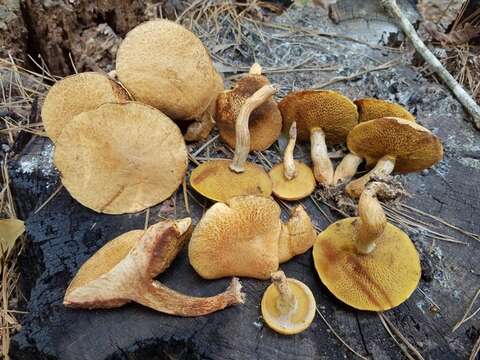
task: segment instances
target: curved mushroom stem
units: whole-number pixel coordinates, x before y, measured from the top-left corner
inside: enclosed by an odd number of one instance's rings
[[[248,125],[250,114],[274,94],[276,90],[273,85],[265,85],[248,98],[246,100],[240,109],[236,122],[235,130],[236,132],[236,140],[234,157],[230,165],[230,169],[237,173],[241,173],[245,171],[244,167],[250,148],[250,137]]]
[[[202,115],[198,120],[189,125],[185,134],[183,138],[187,141],[197,141],[206,139],[212,130],[215,126],[215,122],[212,111],[210,106]]]
[[[252,75],[261,75],[262,73],[262,68],[260,64],[256,63],[254,63],[249,70],[249,74]]]
[[[226,291],[217,295],[209,297],[192,297],[181,294],[165,286],[157,281],[153,281],[145,287],[134,300],[136,302],[153,309],[168,314],[189,317],[200,316],[224,309],[229,306],[244,303],[245,296],[241,291],[241,284],[237,278],[233,278],[229,286]]]
[[[373,169],[366,174],[359,178],[351,182],[346,186],[345,190],[350,196],[354,198],[358,198],[362,193],[366,185],[370,180],[374,176],[385,176],[390,174],[393,172],[395,165],[395,157],[388,155],[381,158],[377,163]]]
[[[383,233],[387,223],[386,217],[380,203],[377,198],[377,194],[382,191],[386,191],[387,185],[379,182],[371,182],[361,194],[358,207],[360,219],[357,223],[355,237],[355,244],[357,251],[361,254],[369,254],[375,249],[376,245],[375,240],[379,238]]]
[[[362,163],[363,159],[357,155],[352,153],[348,153],[342,160],[335,170],[333,178],[333,184],[336,185],[350,181],[356,173],[359,166]]]
[[[276,305],[279,312],[283,315],[285,315],[293,311],[297,306],[297,300],[294,295],[288,284],[287,280],[283,271],[277,271],[271,275],[272,281],[280,295],[277,299]]]
[[[314,173],[316,180],[320,183],[326,187],[330,186],[332,184],[334,171],[332,163],[329,157],[325,140],[325,134],[321,128],[315,127],[310,130],[311,150],[311,158],[313,163]]]
[[[290,128],[289,133],[289,140],[286,148],[284,154],[283,164],[284,168],[284,175],[287,180],[291,180],[297,176],[298,174],[295,164],[293,154],[296,142],[297,134],[296,122],[293,122]]]

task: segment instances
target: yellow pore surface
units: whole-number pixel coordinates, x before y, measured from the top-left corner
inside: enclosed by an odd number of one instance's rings
[[[245,163],[245,171],[242,173],[237,173],[229,169],[230,160],[211,160],[202,164],[191,172],[190,181],[192,187],[199,193],[205,197],[215,201],[225,201],[235,196],[248,195],[254,195],[267,197],[271,195],[272,191],[272,183],[269,176],[260,166],[250,163]]]
[[[360,218],[346,218],[331,225],[318,236],[314,246],[313,253],[315,266],[322,282],[338,299],[351,306],[360,310],[383,311],[396,307],[409,298],[418,285],[421,272],[419,256],[412,242],[404,232],[388,223],[384,232],[376,242],[376,249],[368,255],[362,255],[356,252],[354,241],[355,224]]]
[[[295,161],[295,164],[297,172],[297,176],[289,181],[284,175],[284,168],[283,163],[278,164],[273,167],[269,173],[269,175],[272,181],[274,195],[281,199],[289,201],[300,200],[310,195],[315,190],[316,182],[313,173],[309,166],[299,161]]]

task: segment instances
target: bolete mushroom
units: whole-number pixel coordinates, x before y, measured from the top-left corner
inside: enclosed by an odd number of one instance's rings
[[[57,140],[54,158],[55,164],[61,173],[63,184],[73,197],[85,206],[99,212],[114,214],[137,212],[159,203],[169,197],[181,183],[187,170],[187,152],[185,143],[179,128],[165,115],[156,109],[146,105],[134,102],[119,104],[104,104],[94,110],[84,112],[74,117],[65,127],[61,135]]]
[[[443,148],[440,139],[423,127],[412,121],[398,118],[387,117],[359,123],[349,134],[347,140],[347,145],[351,153],[367,158],[377,164],[371,171],[359,178],[350,182],[346,187],[346,191],[351,197],[358,198],[371,177],[380,175],[385,176],[395,171],[399,173],[408,173],[423,170],[433,165],[443,158]]]
[[[378,99],[370,98],[365,98],[354,101],[357,107],[359,115],[359,122],[363,122],[385,117],[395,117],[416,122],[415,121],[415,117],[399,104],[394,103]],[[335,170],[333,182],[335,186],[341,183],[346,183],[351,180],[357,171],[359,165],[363,162],[363,158],[353,153],[348,153],[342,160]],[[367,159],[367,163],[373,166],[375,163],[375,159]]]
[[[293,122],[289,131],[289,141],[284,153],[283,163],[274,165],[269,173],[269,175],[272,181],[274,195],[281,199],[290,201],[303,199],[311,194],[314,190],[316,185],[316,181],[312,171],[309,166],[299,161],[294,160],[293,154],[297,136],[296,123]]]
[[[202,298],[183,295],[152,279],[167,269],[185,243],[191,223],[190,217],[178,221],[167,220],[151,226],[146,231],[136,230],[128,232],[108,242],[88,260],[81,267],[67,289],[64,299],[65,307],[90,309],[103,308],[116,308],[133,301],[163,313],[188,317],[205,315],[232,305],[243,303],[244,299],[238,279],[233,279],[228,289],[224,292],[215,296]]]
[[[261,66],[256,63],[251,67],[249,73],[235,83],[233,89],[225,91],[217,97],[216,122],[221,139],[232,148],[236,148],[236,120],[244,102],[258,90],[264,86],[271,83],[265,76],[261,75]],[[282,118],[276,102],[271,97],[252,112],[248,125],[250,134],[250,151],[262,151],[270,147],[280,135],[282,127]]]
[[[280,263],[306,251],[311,247],[316,235],[309,217],[301,206],[296,207],[286,225],[281,223],[280,216],[280,207],[275,201],[269,198],[257,196],[238,196],[230,199],[224,203],[218,202],[209,209],[198,223],[192,235],[188,248],[189,260],[192,266],[201,277],[208,279],[212,279],[230,276],[239,276],[263,279],[268,279],[271,273],[277,270]]]
[[[236,134],[237,138],[234,158],[232,161],[219,159],[206,161],[191,172],[190,181],[192,187],[199,193],[207,198],[216,201],[225,201],[232,197],[242,195],[253,195],[270,196],[272,189],[271,179],[262,167],[246,161],[250,148],[250,136],[248,126],[249,119],[251,112],[273,95],[275,88],[271,85],[265,85],[257,91],[244,102],[238,114],[236,128]]]
[[[127,92],[118,84],[107,76],[100,73],[92,72],[86,72],[65,77],[53,85],[48,92],[43,104],[41,114],[43,123],[48,136],[55,142],[58,138],[67,124],[77,115],[83,112],[93,110],[105,103],[123,102],[129,100]]]
[[[278,104],[283,118],[283,127],[284,131],[288,130],[293,122],[296,121],[298,132],[298,138],[302,140],[308,140],[310,137],[311,147],[311,156],[316,180],[325,187],[332,185],[334,172],[332,163],[328,156],[327,147],[327,143],[334,145],[343,143],[348,133],[358,123],[358,114],[355,104],[349,99],[337,92],[333,91],[323,91],[308,90],[304,91],[291,92]]]
[[[315,267],[323,284],[340,300],[356,309],[374,311],[384,311],[397,306],[409,298],[418,285],[421,272],[419,255],[407,234],[393,225],[388,223],[382,208],[376,197],[381,192],[386,190],[387,184],[376,182],[372,182],[366,187],[359,200],[359,217],[342,219],[331,225],[325,230],[319,234],[315,242],[313,252]]]
[[[310,325],[315,317],[316,305],[315,299],[310,289],[303,283],[295,279],[286,277],[283,271],[277,271],[271,275],[272,283],[266,290],[262,298],[261,307],[262,317],[271,329],[283,335],[292,335],[297,334],[307,329]]]
[[[219,91],[218,75],[215,70],[207,50],[197,36],[182,26],[174,22],[164,19],[148,21],[137,26],[128,33],[118,49],[116,60],[116,72],[119,79],[135,99],[158,109],[174,120],[193,120],[200,119],[208,109],[210,104],[215,101]]]

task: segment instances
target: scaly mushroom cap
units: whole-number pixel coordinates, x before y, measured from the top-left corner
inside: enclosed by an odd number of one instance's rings
[[[346,97],[339,93],[334,91],[323,91],[308,90],[304,91],[291,92],[278,104],[283,118],[283,126],[284,132],[288,132],[292,123],[296,120],[298,132],[298,138],[302,140],[309,140],[310,136],[310,130],[315,127],[320,128],[324,131],[326,138],[326,142],[330,144],[339,144],[344,142],[346,137],[349,132],[358,122],[358,116],[357,109],[354,103]]]
[[[237,173],[230,170],[229,166],[231,162],[230,160],[209,160],[196,168],[191,172],[190,181],[191,186],[199,193],[205,197],[215,201],[226,201],[233,197],[243,195],[255,195],[268,197],[272,192],[272,183],[270,178],[264,169],[257,165],[249,162],[245,163],[245,171],[241,173]]]
[[[262,317],[269,327],[280,334],[287,335],[297,334],[303,331],[309,327],[315,317],[316,305],[315,299],[310,289],[304,283],[292,278],[287,278],[286,282],[293,297],[294,301],[291,311],[287,311],[286,313],[282,313],[281,309],[278,305],[281,295],[275,284],[271,284],[264,293],[261,304]]]
[[[207,279],[214,279],[233,275],[243,277],[249,277],[261,279],[268,279],[271,273],[278,269],[278,241],[281,229],[280,208],[276,202],[268,198],[253,196],[240,196],[228,200],[224,203],[216,203],[208,210],[194,229],[189,245],[188,251],[190,263],[199,275]]]
[[[191,32],[182,26],[171,21],[165,20],[152,20],[137,26],[126,35],[119,48],[116,59],[116,70],[119,79],[134,97],[137,100],[157,108],[174,120],[186,120],[200,117],[216,95],[216,80],[215,71],[208,52],[199,39]]]
[[[289,201],[300,200],[310,195],[314,191],[316,184],[316,180],[310,167],[299,161],[295,161],[295,166],[297,173],[296,177],[290,180],[286,179],[284,173],[284,166],[282,163],[274,165],[269,173],[269,175],[272,181],[274,195],[281,199]]]
[[[384,156],[389,155],[395,157],[395,171],[402,173],[406,173],[418,171],[428,168],[442,159],[443,155],[443,148],[440,140],[427,129],[411,121],[398,118],[387,117],[368,121],[360,123],[352,129],[347,138],[347,145],[350,151],[359,156],[369,158],[370,163],[375,162]]]
[[[241,107],[245,100],[251,96],[264,85],[270,84],[269,80],[264,76],[251,74],[247,74],[244,78],[240,79],[235,85],[232,90],[226,91],[220,94],[217,99],[216,122],[222,140],[232,148],[235,148],[235,125],[237,117]],[[249,120],[250,140],[250,147],[251,151],[261,151],[270,147],[279,136],[282,128],[282,118],[276,102],[271,98],[255,109],[252,113]]]
[[[105,103],[123,102],[129,100],[127,92],[119,85],[108,77],[102,74],[93,72],[87,72],[69,76],[55,83],[50,89],[43,104],[41,114],[44,126],[48,136],[54,141],[56,141],[69,121],[75,116],[83,112],[93,110]]]
[[[154,108],[135,102],[120,104],[104,104],[95,110],[82,113],[71,120],[67,125],[56,143],[54,161],[62,176],[62,182],[72,196],[84,205],[98,212],[116,214],[137,212],[159,203],[169,197],[181,183],[187,170],[187,152],[185,143],[179,128],[166,116]]]
[[[359,117],[359,122],[363,122],[375,119],[386,117],[395,117],[405,119],[405,120],[416,121],[415,117],[407,110],[399,104],[373,98],[365,98],[363,99],[355,100],[354,102],[358,109]]]
[[[387,223],[384,232],[376,241],[376,246],[374,251],[367,255],[360,254],[356,251],[354,235],[356,222],[360,218],[346,218],[338,221],[319,234],[314,245],[313,254],[315,266],[322,282],[338,299],[351,306],[360,310],[383,311],[393,308],[408,299],[418,285],[421,272],[419,256],[408,235],[396,227]]]

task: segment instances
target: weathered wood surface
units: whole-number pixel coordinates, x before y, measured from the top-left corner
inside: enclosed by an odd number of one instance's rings
[[[48,140],[37,138],[28,144],[10,167],[10,173],[20,215],[27,220],[28,243],[21,264],[21,286],[28,301],[22,330],[13,339],[12,359],[162,359],[166,358],[245,359],[340,359],[355,358],[334,336],[318,315],[308,330],[294,337],[285,337],[272,332],[260,318],[259,303],[268,282],[246,279],[242,280],[248,297],[245,304],[204,317],[188,319],[163,315],[134,304],[114,310],[88,311],[66,309],[61,304],[66,287],[81,264],[108,240],[128,230],[144,227],[145,213],[121,216],[101,215],[80,206],[63,188],[39,213],[33,213],[59,185],[58,175],[51,165],[51,145]],[[412,195],[407,203],[475,233],[480,233],[480,162],[478,133],[464,119],[465,113],[444,88],[423,79],[409,66],[401,65],[383,72],[370,74],[347,84],[340,83],[333,86],[351,97],[376,96],[399,101],[415,113],[420,122],[443,139],[445,147],[445,159],[431,170],[405,177],[404,181]],[[466,359],[479,333],[480,322],[477,316],[453,334],[451,328],[462,316],[467,305],[480,285],[480,242],[442,228],[438,231],[449,233],[468,245],[461,245],[432,240],[421,233],[410,234],[422,254],[424,275],[417,290],[409,300],[386,315],[426,359]],[[320,282],[315,272],[310,251],[282,266],[287,275],[303,281],[312,289],[321,311],[336,331],[358,352],[373,359],[403,359],[402,353],[383,327],[377,314],[354,311],[336,300]],[[224,289],[229,280],[206,281],[195,275],[184,250],[168,270],[158,279],[175,289],[193,295],[211,295]],[[163,204],[151,209],[150,224],[158,221],[161,216],[187,216],[183,203],[183,194],[180,188],[173,206]],[[339,63],[357,61],[351,48],[329,48],[325,52]],[[325,74],[308,74],[295,77],[297,87],[306,87],[325,80]],[[318,226],[324,228],[329,222],[308,199],[304,204]],[[190,201],[194,222],[198,221],[203,209],[194,199],[206,204],[198,195],[192,194]],[[292,74],[270,76],[285,91],[291,90]],[[316,16],[305,9],[304,13],[290,13],[290,20],[301,24]],[[389,59],[379,51],[370,49],[368,54],[384,61]],[[295,154],[307,158],[308,150],[302,147]],[[323,210],[333,219],[339,216],[322,205]]]

